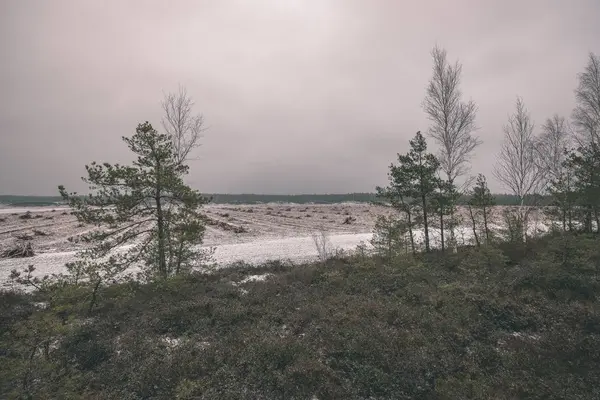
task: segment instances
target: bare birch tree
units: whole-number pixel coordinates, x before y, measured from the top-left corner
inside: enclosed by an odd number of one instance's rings
[[[564,117],[555,114],[552,118],[548,118],[545,123],[541,128],[542,132],[539,137],[535,140],[535,149],[537,153],[536,159],[539,163],[538,168],[544,171],[544,180],[547,182],[553,180],[559,179],[563,173],[565,168],[564,163],[567,157],[566,151],[570,149],[571,145],[571,137]]]
[[[590,52],[587,66],[584,71],[578,75],[579,82],[578,87],[575,91],[577,105],[573,111],[572,118],[577,134],[577,138],[579,145],[584,146],[590,143],[600,144],[600,57]]]
[[[204,117],[200,114],[196,114],[193,109],[194,104],[193,99],[189,96],[185,87],[179,86],[177,93],[169,93],[165,95],[161,104],[163,111],[162,125],[165,133],[170,139],[174,151],[175,161],[178,165],[184,165],[189,161],[196,158],[192,156],[192,151],[201,145],[200,140],[203,136],[204,126]],[[174,260],[179,260],[185,258],[185,254],[188,250],[183,245],[184,243],[185,231],[178,230],[177,227],[166,224],[165,229],[167,233],[165,246]],[[175,212],[175,204],[170,203],[166,205],[166,210],[167,214]]]
[[[437,47],[432,50],[433,65],[433,75],[428,85],[423,107],[432,124],[428,131],[428,135],[441,147],[438,156],[441,168],[447,176],[448,181],[454,184],[457,177],[463,176],[469,172],[469,161],[475,148],[482,142],[471,134],[476,130],[475,122],[477,107],[473,101],[463,102],[460,87],[462,65],[457,62],[452,65],[448,63],[446,51]]]
[[[454,243],[454,226],[460,222],[456,220],[455,203],[459,195],[465,192],[468,187],[470,180],[465,181],[459,190],[454,190],[457,178],[464,176],[470,171],[470,159],[474,150],[482,142],[472,134],[476,129],[475,121],[477,109],[476,104],[471,100],[463,102],[460,87],[462,70],[462,66],[458,61],[451,65],[447,60],[447,55],[446,51],[436,46],[432,51],[433,65],[433,75],[428,84],[425,98],[423,102],[423,107],[431,123],[427,135],[432,138],[440,148],[437,157],[448,184],[449,191],[446,211],[450,218],[449,224],[450,240]],[[443,211],[440,225],[442,240],[444,236]]]
[[[494,175],[503,186],[517,196],[520,206],[515,215],[507,215],[507,221],[515,224],[508,229],[514,228],[519,232],[511,232],[511,235],[517,233],[518,237],[526,240],[528,217],[532,207],[536,201],[532,201],[539,192],[543,181],[543,171],[537,158],[539,154],[536,150],[536,138],[534,134],[534,125],[522,99],[518,96],[516,104],[516,112],[509,117],[509,121],[504,127],[504,140],[493,171]]]
[[[172,140],[180,164],[192,158],[190,153],[196,148],[201,145],[200,140],[203,136],[202,133],[205,129],[203,116],[200,114],[195,114],[193,110],[194,103],[191,97],[187,93],[185,88],[180,86],[177,93],[169,93],[165,95],[161,105],[164,112],[162,123],[165,132]]]
[[[555,114],[552,118],[548,118],[543,126],[540,136],[536,139],[535,148],[537,155],[538,168],[543,172],[541,185],[544,193],[550,195],[553,200],[553,204],[545,209],[545,214],[553,221],[557,219],[562,220],[562,227],[564,232],[571,227],[572,213],[572,187],[574,179],[572,172],[567,166],[568,153],[572,146],[572,138],[571,131],[567,125],[565,118]]]

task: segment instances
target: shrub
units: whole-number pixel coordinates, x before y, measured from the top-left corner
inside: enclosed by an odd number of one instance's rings
[[[538,238],[527,243],[527,249],[511,260],[503,247],[459,248],[457,254],[435,252],[398,257],[392,261],[365,253],[304,265],[276,262],[255,266],[242,263],[206,274],[195,273],[150,283],[130,282],[101,288],[102,303],[89,316],[86,305],[89,291],[66,286],[32,294],[0,294],[0,397],[123,399],[305,398],[334,399],[428,399],[599,398],[600,310],[596,293],[600,292],[597,264],[599,238],[592,236]],[[248,276],[270,274],[265,281],[250,281]],[[37,302],[47,302],[47,308],[36,307]]]
[[[29,211],[27,211],[27,212],[19,216],[19,219],[24,220],[28,220],[33,218],[32,213]]]

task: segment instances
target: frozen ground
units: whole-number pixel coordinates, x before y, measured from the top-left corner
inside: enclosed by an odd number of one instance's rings
[[[214,258],[218,264],[225,265],[240,261],[256,264],[270,259],[287,259],[297,262],[317,259],[317,251],[311,235],[322,230],[328,232],[332,248],[352,249],[362,241],[369,241],[376,216],[387,210],[365,204],[305,205],[291,204],[262,204],[258,205],[210,205],[205,208],[206,214],[215,224],[207,226],[204,245],[216,248]],[[92,227],[80,225],[66,208],[32,207],[28,208],[0,208],[0,251],[13,246],[24,238],[31,240],[36,255],[30,258],[10,259],[0,259],[0,286],[6,286],[11,269],[20,270],[28,265],[35,265],[37,276],[64,271],[64,263],[74,259],[76,252],[84,246],[76,242],[78,236],[89,231]],[[244,233],[236,233],[232,228],[243,228]],[[343,223],[350,217],[350,223]],[[24,215],[29,211],[30,217]]]
[[[210,205],[205,208],[206,214],[213,222],[207,229],[204,245],[216,248],[214,256],[216,262],[223,266],[239,261],[257,264],[267,260],[282,259],[300,262],[316,259],[318,255],[311,234],[321,231],[327,231],[332,249],[354,249],[360,242],[369,242],[377,216],[391,212],[386,208],[360,203],[344,203],[321,205],[304,204]],[[77,250],[83,247],[77,241],[77,237],[92,228],[80,225],[67,209],[33,207],[29,208],[0,208],[0,252],[25,239],[31,241],[36,255],[30,258],[10,259],[0,259],[0,288],[9,285],[8,278],[12,269],[20,270],[28,265],[34,265],[38,275],[62,272],[66,262],[73,260]],[[466,227],[460,229],[457,235],[458,242],[469,243],[472,239],[472,231]],[[439,234],[432,228],[432,245],[437,242]],[[235,233],[234,228],[243,227],[244,233]],[[422,232],[417,232],[417,236],[422,236]],[[27,210],[31,215],[25,217]]]

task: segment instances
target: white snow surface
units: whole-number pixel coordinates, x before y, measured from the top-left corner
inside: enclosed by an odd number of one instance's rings
[[[299,262],[316,260],[318,256],[312,237],[292,237],[279,239],[259,240],[247,243],[238,243],[215,246],[214,260],[217,264],[223,266],[241,261],[254,265],[271,260],[290,260],[294,262]],[[43,253],[30,258],[0,259],[0,284],[9,281],[10,270],[15,269],[19,270],[30,264],[35,266],[35,276],[42,276],[57,273],[66,272],[64,264],[75,259],[76,251],[67,252]],[[362,241],[369,241],[373,234],[367,233],[361,234],[346,234],[329,236],[333,247],[348,250],[353,249]]]
[[[0,205],[0,214],[12,214],[17,213],[22,214],[26,212],[33,212],[38,213],[55,211],[54,212],[62,211],[60,212],[66,211],[70,211],[69,207],[63,206],[51,206],[29,207],[9,207]]]
[[[323,230],[329,238],[330,253],[337,249],[352,250],[361,243],[369,244],[377,215],[391,214],[389,209],[362,203],[346,203],[322,205],[312,204],[269,204],[255,205],[210,205],[205,207],[207,216],[214,220],[223,221],[230,225],[243,226],[247,232],[239,234],[212,225],[208,225],[203,247],[215,247],[214,260],[218,266],[223,267],[241,261],[251,264],[258,264],[271,260],[287,260],[297,263],[318,260],[318,253],[312,235]],[[65,272],[65,263],[74,260],[77,252],[84,245],[68,239],[89,231],[91,227],[82,225],[62,207],[52,207],[10,208],[0,208],[0,251],[19,243],[19,236],[30,235],[36,256],[27,258],[0,259],[0,288],[12,287],[9,277],[12,269],[22,270],[29,265],[35,265],[35,277]],[[464,226],[457,229],[456,238],[460,245],[474,242],[471,228]],[[440,247],[439,230],[434,227],[430,229],[430,243],[432,247]],[[535,221],[530,231],[544,232],[549,228],[540,221]],[[422,231],[415,231],[416,242],[422,247],[424,236]],[[32,219],[18,218],[28,211],[32,212]],[[344,221],[349,217],[353,218],[351,224]]]

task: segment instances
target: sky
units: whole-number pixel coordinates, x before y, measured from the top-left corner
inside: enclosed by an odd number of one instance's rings
[[[492,176],[494,161],[502,141],[502,128],[520,95],[538,127],[555,113],[569,117],[573,106],[578,73],[584,69],[589,52],[600,54],[600,0],[419,0],[214,0],[210,1],[108,0],[1,0],[0,9],[0,194],[54,195],[59,184],[80,192],[87,188],[81,179],[89,162],[128,162],[133,159],[121,137],[133,135],[137,124],[147,120],[160,129],[162,96],[185,86],[207,128],[186,182],[205,193],[268,193],[273,194],[367,192],[387,183],[387,170],[418,130],[426,133],[429,123],[421,106],[432,71],[431,49],[437,45],[447,50],[449,60],[463,64],[462,97],[478,104],[476,135],[483,141],[472,158],[472,173],[485,173],[493,192],[506,192]]]

